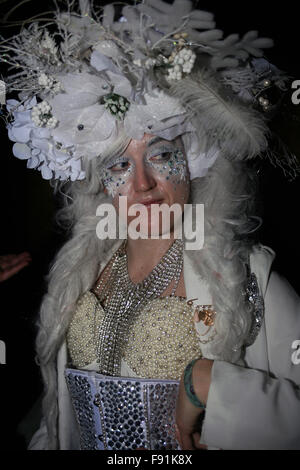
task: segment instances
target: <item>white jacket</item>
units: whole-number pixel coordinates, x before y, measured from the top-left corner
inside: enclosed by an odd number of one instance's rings
[[[209,343],[203,350],[203,354],[206,358],[213,359],[212,377],[201,438],[201,442],[210,448],[233,449],[300,449],[300,299],[286,280],[270,270],[275,254],[270,248],[258,245],[250,257],[251,271],[256,274],[260,291],[265,303],[265,319],[254,343],[245,349],[244,366],[236,365],[215,359],[210,351]],[[59,446],[61,450],[79,449],[79,433],[64,376],[64,370],[67,363],[67,350],[65,342],[59,352],[57,361],[58,379],[58,404],[59,408],[58,423]],[[211,298],[207,286],[194,269],[188,257],[184,255],[184,276],[187,299],[198,298],[198,304],[211,304]],[[43,420],[41,426],[32,439],[29,449],[47,449],[47,431]]]

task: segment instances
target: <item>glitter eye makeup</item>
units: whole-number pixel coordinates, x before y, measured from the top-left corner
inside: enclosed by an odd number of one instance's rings
[[[156,173],[157,177],[172,182],[174,186],[174,190],[176,190],[176,185],[182,181],[186,181],[188,174],[186,162],[184,155],[181,149],[171,143],[166,144],[150,148],[144,155],[143,160],[143,164],[152,172]],[[135,163],[134,159],[124,156],[120,156],[112,159],[106,166],[101,175],[102,181],[110,196],[115,197],[117,193],[121,194],[122,190],[130,177],[134,174],[136,164]]]
[[[107,166],[103,171],[101,175],[102,181],[110,196],[113,198],[126,182],[132,173],[134,167],[134,163],[125,157],[119,157],[109,162]]]
[[[185,160],[183,152],[179,148],[175,148],[172,146],[164,146],[154,150],[147,156],[146,161],[148,165],[157,171],[168,180],[175,177],[176,182],[178,183],[182,180],[186,180],[187,176],[186,160]]]

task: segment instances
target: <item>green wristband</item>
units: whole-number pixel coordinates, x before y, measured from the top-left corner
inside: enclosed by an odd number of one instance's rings
[[[202,403],[198,398],[195,393],[194,388],[192,382],[192,373],[193,367],[195,363],[198,359],[194,359],[189,363],[185,369],[184,374],[184,385],[186,393],[191,403],[195,406],[204,409],[206,408],[205,404]]]

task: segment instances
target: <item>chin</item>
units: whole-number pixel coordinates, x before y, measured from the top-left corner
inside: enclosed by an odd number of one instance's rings
[[[171,224],[170,228],[167,229],[161,224],[160,223],[158,227],[157,224],[153,224],[149,223],[148,226],[148,235],[150,239],[151,237],[151,231],[155,234],[154,238],[162,238],[163,235],[165,240],[166,239],[171,238],[171,234],[173,233],[173,227]]]

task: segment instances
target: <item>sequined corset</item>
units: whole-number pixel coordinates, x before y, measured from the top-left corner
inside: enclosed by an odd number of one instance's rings
[[[178,380],[182,373],[186,364],[192,359],[201,357],[200,343],[193,323],[194,310],[192,306],[187,304],[186,299],[172,296],[153,299],[143,308],[132,326],[122,358],[139,377]],[[97,360],[97,342],[99,330],[104,315],[104,311],[96,295],[89,291],[82,296],[78,302],[67,335],[68,348],[73,366],[77,368],[83,368]],[[99,370],[101,371],[101,360],[100,358]]]

